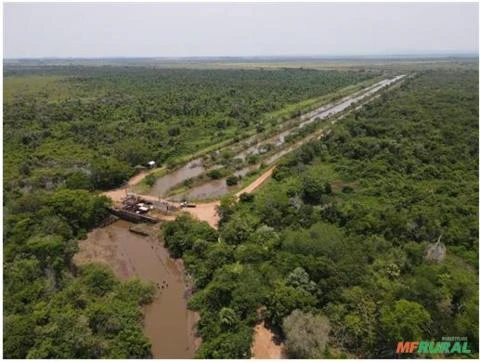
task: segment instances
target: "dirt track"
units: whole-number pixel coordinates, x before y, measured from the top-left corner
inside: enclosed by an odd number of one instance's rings
[[[185,208],[184,211],[186,211],[198,219],[202,221],[208,221],[209,225],[216,229],[218,228],[219,216],[217,212],[217,208],[220,204],[219,200],[212,202],[199,204],[194,208]]]
[[[249,185],[237,193],[236,196],[238,197],[243,193],[250,193],[254,191],[256,189],[271,176],[274,169],[274,167],[272,167],[261,175],[253,182]]]

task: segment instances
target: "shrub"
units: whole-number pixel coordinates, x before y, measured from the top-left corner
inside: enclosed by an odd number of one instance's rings
[[[145,179],[146,184],[151,187],[155,184],[156,180],[156,177],[152,174],[150,174],[146,176]]]
[[[254,199],[254,195],[249,193],[242,193],[239,198],[241,202],[252,202]]]
[[[207,176],[214,180],[219,179],[223,177],[223,175],[222,171],[218,169],[216,169],[209,171],[207,174]]]
[[[231,175],[233,176],[229,176],[226,180],[227,185],[229,186],[233,186],[238,184],[239,178],[237,176]]]

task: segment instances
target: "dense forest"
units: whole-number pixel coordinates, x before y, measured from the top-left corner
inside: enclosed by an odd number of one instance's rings
[[[151,358],[150,341],[143,335],[141,306],[151,301],[154,295],[153,286],[136,280],[121,283],[108,268],[96,265],[78,267],[71,261],[78,248],[78,241],[105,219],[110,201],[95,191],[119,186],[136,171],[135,166],[153,159],[162,164],[233,137],[240,137],[244,131],[266,121],[275,123],[272,113],[303,100],[328,94],[340,88],[372,78],[375,74],[369,72],[317,71],[302,69],[289,69],[270,71],[162,69],[158,70],[139,67],[23,67],[7,66],[4,70],[4,258],[3,262],[4,278],[4,358]],[[198,237],[209,246],[216,232],[200,225]],[[245,350],[251,332],[242,321],[242,335],[231,332],[232,338],[241,338]],[[226,319],[236,317],[227,310],[224,314]],[[218,356],[228,356],[220,351]],[[198,286],[202,283],[198,274]]]
[[[288,355],[295,358],[346,357],[394,358],[397,341],[433,340],[440,341],[446,336],[466,337],[472,353],[466,357],[478,357],[478,68],[456,70],[452,69],[421,71],[394,91],[348,116],[335,126],[325,140],[310,142],[286,157],[279,163],[271,179],[258,193],[241,195],[239,203],[226,197],[220,204],[221,225],[217,231],[185,214],[163,227],[163,237],[172,255],[183,258],[189,271],[194,277],[197,290],[189,305],[202,315],[197,329],[203,341],[197,356],[203,358],[249,358],[254,323],[262,319],[284,339]]]
[[[320,71],[303,69],[263,70],[230,70],[152,69],[140,67],[12,67],[5,68],[4,139],[5,189],[8,194],[19,189],[54,188],[65,181],[72,188],[107,189],[119,185],[135,172],[135,167],[154,159],[158,164],[173,163],[181,156],[190,155],[214,144],[241,137],[243,132],[267,122],[276,123],[277,119],[268,116],[273,112],[306,99],[319,97],[343,87],[369,79],[378,74],[355,71]]]
[[[4,311],[3,342],[4,358],[108,358],[151,357],[150,342],[143,334],[141,326],[142,316],[139,305],[152,301],[154,288],[137,280],[119,282],[107,267],[89,265],[78,268],[72,263],[72,257],[78,249],[77,239],[84,237],[87,230],[99,224],[107,215],[106,206],[110,201],[106,198],[93,195],[85,190],[72,190],[64,188],[51,192],[37,192],[17,198],[6,210],[4,217]]]

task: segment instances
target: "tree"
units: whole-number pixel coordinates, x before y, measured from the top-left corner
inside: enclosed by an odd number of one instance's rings
[[[317,301],[315,297],[311,294],[302,289],[297,289],[290,286],[278,285],[269,296],[267,304],[267,313],[268,319],[273,326],[281,326],[283,319],[295,309],[300,309],[307,310],[315,305]]]
[[[251,235],[249,239],[250,242],[258,244],[262,246],[267,250],[271,250],[278,247],[281,241],[279,233],[276,232],[274,228],[266,225],[260,225]]]
[[[149,161],[151,157],[151,151],[146,143],[135,139],[131,139],[118,143],[115,149],[116,151],[116,156],[121,160],[126,162],[131,166],[142,165]]]
[[[310,293],[314,294],[317,290],[317,286],[315,282],[310,280],[308,273],[301,267],[297,267],[287,276],[286,283],[291,286],[296,288],[300,288]]]
[[[227,187],[228,186],[233,186],[238,184],[239,178],[237,176],[233,175],[231,176],[229,176],[226,180]]]
[[[59,273],[64,267],[64,251],[65,245],[63,240],[61,236],[55,235],[53,236],[35,236],[28,240],[27,245],[27,252],[36,257],[40,262],[43,268],[51,266]]]
[[[240,202],[243,202],[248,203],[253,201],[255,195],[250,193],[241,193],[239,197]]]
[[[56,310],[51,313],[48,323],[37,327],[35,343],[29,351],[26,357],[31,358],[47,359],[52,358],[92,358],[96,356],[92,353],[95,350],[94,345],[96,341],[92,337],[92,332],[88,325],[88,319],[84,316],[68,309],[66,310]]]
[[[156,178],[155,175],[151,174],[150,174],[145,177],[145,182],[148,186],[152,187],[155,183],[156,182]]]
[[[96,189],[108,189],[116,187],[120,185],[130,177],[133,173],[133,168],[126,163],[113,158],[95,158],[91,163],[90,169],[92,173],[91,178]]]
[[[420,304],[402,299],[403,300],[396,301],[393,306],[386,306],[381,309],[381,322],[382,328],[385,332],[387,339],[394,342],[399,341],[412,341],[419,340],[425,337],[428,326],[431,322],[431,318],[429,312]]]
[[[250,352],[252,337],[252,329],[245,325],[236,332],[223,333],[214,338],[203,342],[198,352],[196,357],[204,359],[245,359],[250,357]]]
[[[77,171],[68,176],[66,180],[66,186],[71,189],[78,189],[93,190],[93,183],[91,177],[86,173]]]
[[[309,203],[316,204],[320,202],[322,196],[325,192],[325,183],[313,175],[306,175],[303,180],[303,199]]]
[[[248,240],[249,236],[253,233],[258,222],[258,220],[253,216],[247,213],[245,214],[237,214],[228,221],[224,226],[221,234],[223,239],[228,243],[237,245],[244,242]]]
[[[113,274],[111,270],[107,267],[103,265],[99,264],[88,264],[81,267],[81,277],[84,282],[94,294],[101,296],[113,290],[113,289],[118,283]]]
[[[61,215],[69,224],[76,233],[81,229],[88,229],[96,225],[108,215],[108,210],[105,208],[110,204],[110,200],[104,196],[95,196],[85,190],[78,190],[60,189],[51,195],[47,201],[47,205],[52,208],[57,215]]]
[[[235,250],[235,259],[243,263],[256,263],[268,259],[269,253],[266,247],[255,243],[246,243],[237,246]]]
[[[355,285],[354,287],[343,290],[339,299],[334,304],[330,304],[325,311],[334,327],[335,333],[336,341],[340,343],[347,349],[360,352],[364,352],[368,356],[369,351],[373,351],[377,342],[378,322],[378,309],[374,299],[363,289]]]
[[[106,351],[105,358],[126,359],[143,359],[152,358],[151,347],[151,343],[145,336],[139,327],[125,326],[118,334],[112,344],[110,350]]]
[[[217,208],[217,212],[220,217],[220,223],[221,225],[229,220],[230,216],[233,214],[236,203],[236,201],[234,197],[225,197],[221,199],[220,204]]]
[[[30,315],[26,316],[16,315],[8,315],[4,317],[4,330],[3,350],[4,354],[3,357],[9,359],[20,359],[25,357],[35,341],[35,321]]]
[[[329,338],[330,326],[328,319],[320,314],[314,315],[310,313],[305,313],[300,310],[294,310],[291,314],[284,319],[282,325],[286,338],[285,344],[288,355],[292,358],[322,358]]]
[[[215,180],[219,179],[223,177],[223,172],[219,169],[216,169],[209,171],[207,174],[208,177]]]
[[[220,325],[225,329],[229,329],[235,326],[238,322],[238,318],[234,310],[230,308],[225,307],[220,310],[219,315]]]
[[[164,225],[162,232],[165,242],[165,243],[173,257],[177,258],[182,256],[184,252],[192,249],[196,240],[200,239],[209,242],[218,241],[218,233],[205,222],[200,222],[192,218],[190,214],[184,213],[177,217],[175,221],[169,222]]]

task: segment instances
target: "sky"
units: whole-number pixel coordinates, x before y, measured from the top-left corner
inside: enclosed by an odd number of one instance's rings
[[[184,57],[207,56],[319,56],[473,53],[478,54],[479,32],[478,3],[305,3],[301,4],[285,3],[221,3],[199,4],[166,3],[162,4],[148,3],[49,3],[4,3],[4,58],[73,57]]]

